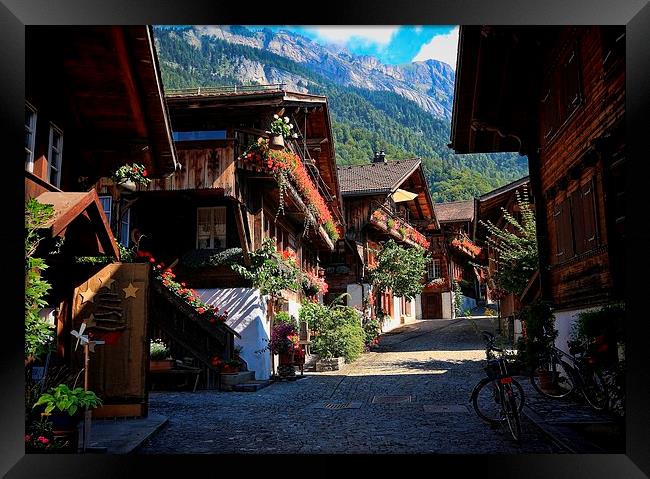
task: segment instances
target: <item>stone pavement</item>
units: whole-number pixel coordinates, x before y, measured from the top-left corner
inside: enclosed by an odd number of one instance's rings
[[[126,454],[134,452],[137,448],[141,446],[146,439],[153,435],[167,423],[167,417],[153,413],[144,418],[97,419],[92,421],[90,432],[90,437],[88,444],[89,452],[95,452],[113,454]]]
[[[169,424],[147,441],[138,452],[145,454],[168,453],[482,453],[555,453],[564,451],[527,419],[522,418],[523,440],[518,446],[502,427],[492,428],[478,418],[469,405],[470,391],[483,375],[484,348],[468,320],[419,321],[382,336],[379,347],[340,371],[305,374],[304,378],[291,382],[279,382],[254,393],[213,391],[183,392],[151,392],[149,412],[169,417]],[[480,320],[480,327],[489,328],[490,320]]]

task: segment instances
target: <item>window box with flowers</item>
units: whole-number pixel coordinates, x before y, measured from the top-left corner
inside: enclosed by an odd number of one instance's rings
[[[277,150],[271,148],[268,139],[258,138],[257,142],[252,144],[238,159],[240,166],[251,169],[255,171],[268,173],[274,177],[278,185],[279,191],[279,204],[277,214],[283,214],[286,193],[293,190],[299,195],[306,208],[305,215],[306,229],[313,226],[317,230],[322,227],[328,238],[333,242],[339,239],[339,228],[335,223],[330,209],[311,178],[299,156],[292,152],[285,149]]]
[[[172,369],[174,363],[173,359],[169,357],[170,351],[167,345],[161,339],[156,339],[150,341],[150,371],[167,371]]]

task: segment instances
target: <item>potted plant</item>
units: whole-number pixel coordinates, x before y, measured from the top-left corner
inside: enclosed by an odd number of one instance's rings
[[[53,426],[52,422],[45,418],[41,418],[32,422],[29,427],[27,433],[24,438],[25,444],[25,453],[43,453],[66,452],[74,452],[73,445],[70,440],[64,437],[54,435]]]
[[[279,364],[278,373],[282,376],[292,376],[296,373],[293,368],[294,362],[294,351],[299,348],[299,335],[294,324],[287,322],[279,322],[273,326],[271,333],[271,338],[269,342],[268,347],[272,354],[279,354]]]
[[[80,387],[71,389],[65,384],[59,384],[56,387],[49,389],[47,393],[42,394],[34,405],[33,409],[43,405],[44,409],[41,416],[52,422],[53,435],[71,438],[70,439],[71,444],[75,444],[77,429],[77,425],[82,418],[84,408],[96,408],[102,405],[101,399],[92,391],[87,391]]]
[[[221,362],[221,374],[235,374],[240,372],[241,368],[241,362],[236,359],[230,360]]]
[[[174,361],[169,357],[170,351],[167,345],[160,339],[155,339],[150,342],[150,371],[159,371],[172,369]]]
[[[293,127],[288,117],[280,118],[276,113],[270,127],[270,133],[269,148],[276,150],[281,150],[285,148],[284,138],[288,138],[290,137],[297,138],[297,134],[292,132]]]
[[[538,300],[520,310],[520,316],[524,330],[524,335],[518,342],[518,358],[521,364],[529,369],[535,368],[544,358],[548,358],[554,345],[559,332],[554,328],[555,317],[548,303]],[[553,379],[550,372],[542,370],[538,371],[540,387],[545,388],[553,388]]]
[[[135,191],[138,185],[148,185],[151,181],[148,177],[148,173],[144,165],[135,163],[133,164],[127,164],[120,167],[113,173],[111,177],[116,184],[130,191]]]

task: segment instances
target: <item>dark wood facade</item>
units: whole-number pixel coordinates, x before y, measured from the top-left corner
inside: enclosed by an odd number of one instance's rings
[[[284,214],[278,214],[280,200],[278,183],[271,174],[245,165],[239,158],[259,138],[269,138],[267,131],[275,113],[290,117],[300,137],[287,146],[299,156],[334,217],[340,222],[341,212],[338,183],[334,167],[334,153],[326,98],[283,91],[279,86],[275,88],[233,92],[177,91],[170,94],[168,103],[180,168],[170,177],[156,179],[147,187],[133,193],[132,221],[136,236],[142,235],[141,246],[165,264],[176,264],[178,272],[189,286],[203,288],[243,287],[248,284],[228,266],[212,266],[200,260],[230,248],[242,248],[245,262],[249,252],[260,247],[264,238],[275,238],[278,250],[293,252],[303,270],[318,274],[320,251],[332,251],[334,243],[322,227],[305,229],[305,217],[311,214],[305,200],[293,185],[289,185],[284,198]],[[215,229],[202,240],[199,230],[204,215],[213,215]]]
[[[535,199],[540,251],[542,297],[549,300],[559,309],[579,309],[622,297],[625,235],[625,143],[623,123],[625,100],[625,27],[593,27],[520,28],[516,27],[461,27],[455,104],[452,129],[452,146],[458,153],[516,151],[528,155],[531,187]]]
[[[343,200],[345,237],[340,239],[334,252],[322,256],[330,291],[329,299],[334,299],[337,295],[347,292],[350,285],[362,285],[367,282],[368,269],[376,265],[376,257],[384,242],[392,239],[407,247],[419,245],[429,250],[431,235],[439,229],[428,187],[420,160],[386,161],[382,154],[377,154],[369,164],[338,168]],[[415,317],[415,305],[409,301],[397,300],[389,290],[377,298],[372,298],[371,314],[376,314],[380,310],[397,320],[395,311],[399,310],[400,314]],[[395,308],[395,301],[401,301],[400,308]],[[360,298],[351,299],[357,307],[363,305],[355,303]]]

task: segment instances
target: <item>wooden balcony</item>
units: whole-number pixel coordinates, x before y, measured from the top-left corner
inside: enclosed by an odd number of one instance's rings
[[[481,254],[482,248],[476,245],[469,237],[464,234],[455,234],[449,238],[449,243],[452,250],[460,252],[472,258],[475,258]]]
[[[369,223],[375,228],[388,234],[401,242],[414,246],[418,245],[428,250],[430,245],[425,236],[403,218],[399,215],[383,205],[379,205],[375,204],[371,209],[372,213],[370,214]]]

